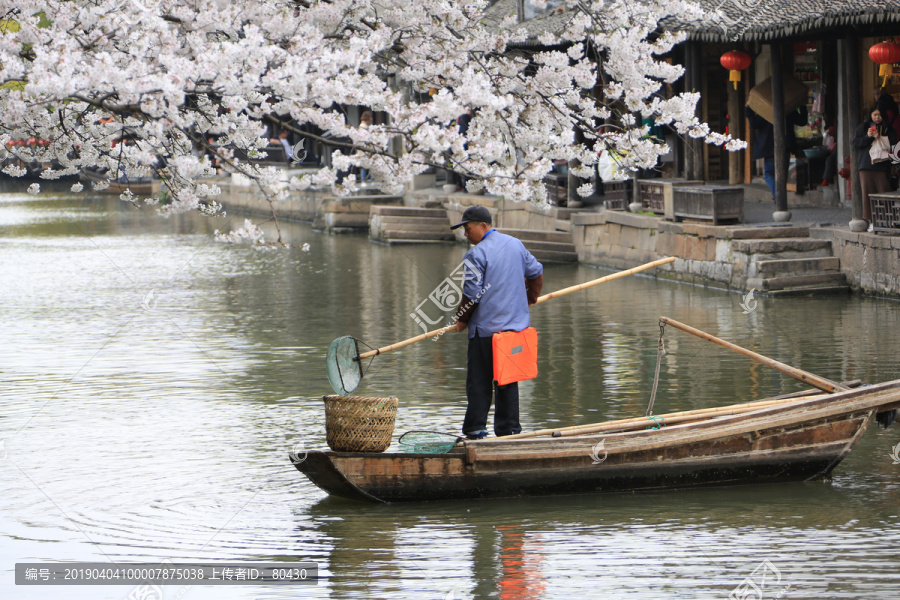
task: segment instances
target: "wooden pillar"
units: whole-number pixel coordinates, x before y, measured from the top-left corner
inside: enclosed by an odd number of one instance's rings
[[[858,40],[855,36],[843,39],[844,55],[846,68],[845,73],[845,88],[847,112],[845,116],[848,122],[850,136],[852,136],[860,118],[860,97],[859,92],[860,80],[858,54]],[[852,220],[863,220],[862,196],[859,173],[856,168],[857,162],[857,148],[850,142],[850,162],[852,201]]]
[[[643,209],[640,196],[640,185],[641,171],[638,169],[633,172],[631,183],[632,190],[631,193],[631,202],[628,206],[628,210],[631,212],[637,212]],[[632,115],[635,120],[636,125],[640,127],[642,123],[642,116],[640,112],[636,110]]]
[[[774,144],[774,153],[776,192],[775,196],[777,212],[787,212],[787,182],[788,152],[786,146],[785,112],[782,52],[782,42],[775,42],[770,45],[771,55]]]
[[[826,124],[829,126],[836,125],[838,110],[837,106],[838,90],[838,77],[837,73],[838,63],[837,39],[827,39],[820,42],[820,59],[822,78],[821,80],[824,87],[824,109]]]
[[[754,132],[750,125],[744,108],[749,97],[749,92],[754,86],[758,79],[757,74],[757,62],[760,54],[758,50],[759,45],[755,44],[753,49],[750,53],[754,59],[750,67],[746,72],[746,91],[742,100],[743,104],[741,112],[743,117],[741,121],[744,133],[743,139],[747,142],[747,148],[742,152],[743,162],[743,184],[751,184],[756,169],[753,157]]]
[[[747,74],[745,73],[736,89],[732,82],[728,82],[728,98],[727,102],[729,135],[736,139],[743,139],[743,129],[744,117],[742,109],[743,105],[744,87],[747,83]],[[729,184],[733,185],[743,183],[743,152],[728,152],[728,159]]]
[[[692,147],[691,151],[694,156],[693,171],[691,175],[691,179],[700,180],[704,180],[706,175],[704,167],[704,156],[703,152],[704,142],[702,139],[690,138]],[[702,63],[702,48],[698,42],[694,42],[694,51],[691,57],[691,69],[693,73],[693,90],[702,93],[703,82]],[[701,106],[699,102],[696,111],[701,111]],[[695,113],[699,118],[700,114]]]
[[[696,51],[696,43],[690,40],[685,42],[684,47],[684,62],[685,72],[683,80],[686,93],[695,90],[694,84],[695,76],[693,68],[693,56]],[[691,138],[685,135],[681,138],[684,150],[683,154],[684,160],[684,172],[683,176],[687,179],[693,179],[694,164],[695,158]]]

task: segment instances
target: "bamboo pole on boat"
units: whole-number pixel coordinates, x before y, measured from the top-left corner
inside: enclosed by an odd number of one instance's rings
[[[768,366],[800,381],[824,391],[832,393],[849,389],[837,383],[785,364],[711,335],[662,315],[658,320],[663,324],[672,326],[678,329],[719,345]]]
[[[822,397],[828,394],[811,395],[778,399],[766,401],[757,401],[723,407],[682,411],[661,415],[652,418],[644,416],[590,424],[532,431],[506,436],[492,441],[502,441],[545,436],[564,437],[609,431],[625,430],[651,426],[655,424],[669,424],[702,419],[739,414],[765,408]]]
[[[574,292],[582,290],[610,281],[676,261],[676,257],[666,257],[635,267],[562,289],[540,296],[534,303],[539,304],[548,300]],[[436,337],[456,328],[456,323],[445,327],[418,335],[411,338],[363,353],[358,355],[357,360],[362,360],[404,347],[431,337]]]
[[[618,272],[590,281],[552,292],[539,297],[534,304],[538,304],[551,299],[577,291],[589,288],[600,284],[659,266],[676,261],[676,257],[666,257],[632,268]]]

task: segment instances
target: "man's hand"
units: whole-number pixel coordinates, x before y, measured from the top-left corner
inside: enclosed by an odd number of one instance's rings
[[[456,331],[458,332],[462,332],[467,330],[468,324],[467,322],[460,321],[456,321]]]

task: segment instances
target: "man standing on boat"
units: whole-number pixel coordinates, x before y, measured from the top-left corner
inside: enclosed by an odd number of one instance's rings
[[[466,239],[474,246],[466,253],[464,262],[466,273],[463,295],[457,313],[456,331],[468,330],[468,348],[466,390],[468,404],[462,430],[468,439],[480,439],[487,436],[486,424],[494,390],[492,335],[505,331],[521,331],[530,326],[529,306],[535,303],[541,292],[543,279],[543,267],[518,239],[501,233],[492,228],[490,212],[484,206],[472,206],[465,210],[461,221],[450,228],[464,227]],[[520,433],[518,384],[514,383],[496,387],[496,401],[494,421],[494,432],[498,437]]]

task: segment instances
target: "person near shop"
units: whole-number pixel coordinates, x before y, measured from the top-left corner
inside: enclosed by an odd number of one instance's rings
[[[469,109],[456,119],[456,124],[459,134],[464,137],[467,136],[470,123],[472,119],[473,113],[472,109]],[[457,186],[457,191],[466,191],[467,177],[462,173],[453,171],[449,174],[448,183],[455,183]],[[468,148],[468,140],[463,145],[464,150]]]
[[[471,206],[464,211],[462,220],[450,229],[464,227],[466,237],[473,247],[465,255],[466,275],[462,297],[457,314],[456,331],[468,331],[468,347],[466,391],[468,403],[462,430],[467,439],[480,439],[487,436],[486,424],[492,401],[492,396],[496,396],[494,420],[494,432],[498,437],[520,433],[518,383],[494,386],[492,335],[506,331],[521,331],[530,326],[529,306],[536,302],[541,292],[543,280],[543,267],[518,239],[501,233],[493,228],[490,212],[484,206]]]
[[[863,215],[863,219],[869,222],[869,230],[872,231],[872,208],[869,196],[874,193],[884,193],[890,191],[890,178],[891,160],[883,160],[879,162],[873,162],[870,153],[873,143],[882,138],[887,138],[892,148],[897,142],[898,134],[884,121],[883,116],[877,106],[873,106],[869,114],[869,118],[862,121],[854,132],[853,143],[857,150],[857,168],[860,180]]]
[[[833,124],[826,128],[823,138],[823,147],[829,152],[824,162],[822,187],[827,186],[837,177],[837,154],[836,129]]]
[[[750,125],[754,129],[753,144],[753,152],[752,156],[754,160],[764,159],[764,179],[772,194],[773,203],[776,195],[774,137],[774,125],[759,115],[748,106],[746,106],[746,115]],[[797,153],[796,137],[793,126],[804,125],[808,122],[808,112],[805,105],[801,106],[785,115],[785,136],[786,156]]]
[[[361,115],[359,128],[365,130],[371,127],[373,123],[373,113],[369,110],[365,110]],[[370,174],[368,169],[364,167],[360,167],[360,182],[367,182],[375,180]]]
[[[881,114],[883,123],[892,128],[900,139],[900,110],[892,95],[883,88],[877,88],[875,94],[875,106]]]
[[[281,145],[283,146],[286,158],[289,160],[293,157],[293,148],[289,140],[289,132],[286,130],[281,130],[277,137],[270,138],[269,143],[272,145]]]

